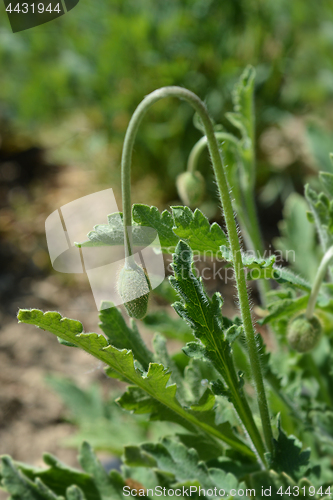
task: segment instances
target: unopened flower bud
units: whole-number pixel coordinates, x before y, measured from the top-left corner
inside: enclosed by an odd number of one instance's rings
[[[151,288],[149,278],[144,270],[134,262],[130,264],[126,263],[119,274],[117,288],[119,294],[130,317],[137,319],[141,319],[146,315],[148,306],[149,295]]]
[[[322,327],[320,322],[318,318],[314,315],[311,319],[307,319],[305,314],[303,313],[291,320],[288,326],[287,335],[287,339],[291,347],[295,350],[301,353],[307,352],[313,349],[317,344],[321,336],[322,331]]]
[[[191,208],[199,205],[203,199],[205,194],[205,181],[201,173],[196,171],[192,172],[186,171],[178,176],[176,182],[179,197],[183,203]]]

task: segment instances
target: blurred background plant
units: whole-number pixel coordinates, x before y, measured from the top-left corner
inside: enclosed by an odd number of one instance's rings
[[[147,0],[116,0],[97,3],[85,0],[72,13],[52,23],[12,35],[6,15],[2,16],[0,38],[0,59],[3,70],[0,96],[2,117],[29,134],[31,139],[52,148],[67,163],[76,153],[88,168],[96,170],[98,182],[109,185],[117,180],[121,144],[130,115],[142,96],[163,85],[181,85],[204,97],[214,119],[220,123],[226,111],[231,110],[231,89],[245,66],[251,63],[256,69],[257,134],[259,138],[259,186],[267,182],[269,176],[280,176],[282,170],[299,186],[301,182],[297,175],[306,162],[301,144],[306,134],[310,136],[315,155],[329,168],[326,154],[331,137],[329,123],[333,92],[333,71],[331,66],[333,7],[324,3],[279,0],[273,4],[243,0],[221,4],[218,0],[172,0],[168,2]],[[165,202],[176,196],[174,179],[184,168],[190,148],[199,136],[192,125],[192,115],[187,106],[170,101],[161,103],[151,112],[150,123],[144,124],[137,146],[135,176],[138,182],[149,172],[154,189],[161,185],[159,200]],[[316,118],[324,120],[325,133],[319,123],[308,125],[303,119],[315,111]],[[274,199],[271,186],[263,195],[265,201]]]
[[[14,245],[31,256],[34,251],[36,272],[49,266],[45,249],[30,238],[30,245],[19,243],[10,232],[32,199],[39,205],[46,180],[52,169],[48,163],[65,166],[57,195],[49,189],[55,186],[54,178],[47,186],[47,211],[51,212],[56,203],[84,194],[105,186],[116,188],[120,185],[119,165],[122,140],[132,111],[144,95],[163,85],[184,85],[205,99],[213,118],[230,129],[224,113],[232,110],[231,91],[245,66],[252,63],[256,70],[256,124],[258,168],[257,183],[259,204],[273,207],[260,213],[266,225],[266,244],[276,233],[276,224],[281,216],[281,196],[284,201],[291,192],[302,190],[304,177],[313,174],[319,163],[322,169],[331,170],[328,158],[332,135],[333,70],[331,65],[333,8],[329,3],[278,0],[272,4],[242,0],[221,3],[217,0],[158,1],[146,0],[115,0],[96,3],[91,0],[82,1],[72,12],[56,21],[13,35],[3,5],[0,23],[0,62],[2,69],[0,93],[1,175],[1,201],[0,229]],[[158,104],[150,113],[150,120],[143,123],[137,143],[133,175],[134,201],[162,205],[177,199],[175,177],[185,169],[189,151],[201,135],[192,125],[192,114],[187,105],[169,100]],[[208,197],[215,198],[215,189],[207,156],[203,156],[199,167],[208,179]],[[47,160],[39,158],[43,152],[47,153]],[[31,168],[26,166],[29,151]],[[42,217],[38,228],[43,231]]]

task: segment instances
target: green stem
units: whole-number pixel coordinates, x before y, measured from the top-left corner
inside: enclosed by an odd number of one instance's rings
[[[203,151],[208,145],[207,137],[203,136],[194,146],[191,151],[188,160],[187,167],[187,171],[191,172],[193,173],[197,168],[198,164],[198,160],[200,156]],[[215,132],[215,136],[217,140],[222,141],[227,140],[234,143],[239,148],[239,143],[238,139],[231,134],[223,132]]]
[[[333,246],[331,246],[326,252],[323,257],[318,269],[312,288],[307,307],[306,312],[306,319],[310,319],[313,317],[318,295],[322,282],[326,275],[328,266],[330,262],[333,257]]]
[[[131,171],[132,150],[139,125],[150,106],[161,99],[166,97],[173,96],[187,101],[200,116],[204,127],[210,154],[222,204],[232,254],[241,315],[248,346],[251,369],[256,390],[259,409],[267,449],[273,453],[273,438],[259,355],[255,339],[245,277],[237,228],[221,155],[211,120],[204,104],[195,94],[181,87],[164,87],[151,93],[139,104],[132,117],[126,133],[123,150],[122,165],[122,183],[125,241],[130,250],[130,245],[126,229],[131,226],[131,207],[130,192],[128,188]],[[250,435],[251,430],[247,429]]]
[[[238,219],[242,228],[245,239],[246,247],[250,250],[257,251],[261,257],[264,253],[264,245],[259,227],[256,209],[253,194],[253,179],[250,184],[242,187],[244,197],[245,209],[234,200]],[[203,136],[193,147],[189,156],[187,166],[187,171],[193,172],[197,169],[199,157],[208,144],[207,136]],[[238,150],[241,157],[243,157],[240,142],[236,137],[229,133],[223,132],[215,132],[215,136],[218,141],[228,141],[233,143]],[[262,305],[265,307],[267,302],[266,295],[270,290],[270,285],[269,280],[260,280],[258,283],[259,292]],[[252,162],[253,153],[250,158]]]
[[[230,390],[232,403],[247,433],[248,433],[261,464],[265,466],[266,462],[265,453],[265,449],[263,445],[262,439],[256,425],[249,405],[244,393],[243,388],[239,388],[239,380],[236,373],[233,361],[230,354],[230,358],[226,372],[225,380]]]

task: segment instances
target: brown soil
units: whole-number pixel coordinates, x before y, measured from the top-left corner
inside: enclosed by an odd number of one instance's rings
[[[81,387],[85,387],[97,379],[111,387],[112,381],[107,380],[98,361],[82,351],[65,347],[59,344],[55,336],[29,325],[19,324],[14,320],[7,318],[0,334],[0,454],[9,454],[16,460],[42,466],[42,454],[46,451],[54,454],[70,465],[77,466],[76,451],[64,447],[63,442],[75,429],[64,420],[65,410],[58,396],[52,392],[45,382],[45,377],[49,372],[73,378]],[[43,300],[37,296],[22,299],[20,306],[47,309],[60,309],[65,315],[75,301],[62,289],[62,303],[52,307],[51,300]],[[97,312],[77,312],[76,317],[83,320],[85,331],[96,331]],[[45,294],[47,289],[54,291],[55,285],[50,283],[50,278],[35,284],[36,288]],[[90,294],[86,292],[87,297],[82,299],[89,303]],[[7,498],[6,494],[0,493],[0,500]]]

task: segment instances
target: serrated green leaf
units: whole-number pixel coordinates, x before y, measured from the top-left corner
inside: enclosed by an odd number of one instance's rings
[[[308,465],[310,453],[310,448],[302,452],[302,444],[293,436],[288,436],[283,432],[279,419],[278,422],[278,439],[274,441],[274,456],[271,465],[274,470],[278,472],[283,472],[289,475],[295,479],[297,479],[299,475],[303,470],[304,467]]]
[[[114,470],[107,474],[88,445],[84,443],[80,455],[83,466],[87,469],[88,473],[73,469],[64,464],[51,455],[45,453],[44,460],[47,465],[48,469],[29,466],[25,464],[15,462],[9,457],[1,457],[0,474],[0,480],[4,480],[1,487],[10,494],[10,500],[65,500],[65,495],[67,500],[115,500],[124,498],[123,487],[127,483],[119,473]],[[154,472],[143,469],[131,469],[122,465],[122,471],[126,478],[133,478],[148,487],[154,487],[158,485]],[[139,471],[140,479],[136,476]]]
[[[82,324],[77,321],[64,318],[57,312],[44,313],[38,310],[20,310],[18,314],[18,321],[31,324],[48,331],[76,345],[108,365],[113,370],[140,388],[152,398],[165,407],[165,411],[174,412],[177,418],[187,420],[189,425],[198,427],[202,431],[221,439],[245,454],[253,455],[248,447],[231,432],[229,427],[224,435],[224,429],[202,421],[182,407],[176,398],[176,385],[166,386],[171,375],[162,366],[151,362],[147,375],[143,375],[135,366],[132,351],[119,350],[108,344],[105,336],[94,333],[82,334]]]
[[[100,500],[98,492],[94,483],[89,475],[81,471],[68,466],[49,453],[45,453],[43,457],[45,464],[49,467],[46,469],[42,469],[30,467],[23,464],[16,464],[25,475],[31,479],[38,477],[50,488],[57,494],[64,494],[66,489],[67,488],[74,484],[80,487],[85,493],[87,500]]]
[[[194,448],[198,454],[199,459],[203,461],[210,461],[223,455],[223,449],[219,442],[212,442],[211,440],[207,440],[204,436],[200,435],[186,434],[177,434],[177,438],[188,448]]]
[[[286,267],[278,267],[273,264],[272,269],[271,279],[274,279],[277,283],[282,284],[291,284],[295,288],[297,288],[303,291],[309,292],[311,291],[311,287],[310,283],[301,276],[296,274],[290,269]],[[260,274],[261,279],[264,279],[268,268],[265,268],[262,274]]]
[[[174,221],[173,232],[183,240],[186,241],[193,251],[212,257],[220,256],[220,246],[229,244],[228,243],[227,237],[219,225],[214,222],[211,226],[208,220],[198,208],[193,212],[187,207],[172,207],[172,213]]]
[[[253,67],[248,66],[243,72],[239,80],[235,86],[232,93],[234,108],[234,112],[230,112],[225,115],[232,125],[238,129],[241,135],[240,147],[239,148],[241,159],[241,166],[243,174],[238,182],[243,185],[245,191],[252,190],[255,180],[254,125],[254,89],[255,71]],[[247,230],[250,232],[250,228]]]
[[[129,466],[133,464],[132,460],[137,461],[141,454],[142,459],[141,466],[147,461],[147,454],[151,459],[155,461],[155,465],[160,471],[171,474],[173,484],[182,485],[186,484],[191,485],[199,484],[202,488],[213,491],[205,494],[208,499],[219,499],[218,491],[223,488],[229,495],[231,489],[238,489],[245,486],[243,483],[239,484],[235,476],[220,469],[208,468],[204,463],[199,461],[199,457],[197,451],[193,448],[188,449],[185,445],[169,438],[164,438],[161,443],[154,444],[148,443],[141,445],[140,450],[125,449],[125,459]],[[233,498],[239,498],[237,495]],[[214,488],[216,492],[214,495]]]
[[[135,359],[140,362],[140,363],[146,371],[150,362],[153,361],[153,354],[147,347],[143,341],[134,320],[131,321],[131,327],[128,327],[119,309],[115,307],[110,303],[103,302],[99,316],[100,320],[99,326],[107,337],[110,344],[119,349],[127,349],[132,351]]]
[[[234,107],[235,111],[239,113],[249,122],[251,122],[253,115],[253,96],[255,77],[255,69],[251,66],[247,66],[243,72],[239,80],[235,86],[232,95]],[[249,129],[247,135],[251,136]]]
[[[80,243],[74,243],[79,247],[99,246],[110,245],[124,245],[124,233],[122,219],[122,213],[115,213],[108,216],[108,224],[99,224],[95,226],[93,230],[88,233],[88,241]],[[135,231],[133,228],[133,238]]]
[[[162,365],[155,365],[154,369],[155,373],[154,376],[148,372],[147,376],[153,377],[149,383],[155,385],[155,390],[159,397],[150,396],[148,392],[138,387],[128,387],[127,391],[117,400],[121,407],[137,414],[150,414],[150,419],[177,423],[193,433],[197,432],[197,428],[213,436],[221,439],[225,442],[229,444],[233,441],[233,447],[237,448],[243,453],[249,454],[249,452],[241,441],[235,436],[229,423],[225,423],[218,425],[215,424],[215,412],[211,409],[204,408],[199,404],[185,410],[179,404],[175,397],[176,391],[176,386],[172,385],[165,387],[169,380],[171,374],[166,371]]]
[[[148,207],[147,205],[139,204],[134,204],[132,210],[132,215],[134,223],[142,227],[149,227],[154,229],[157,231],[162,249],[166,253],[172,253],[178,241],[178,237],[174,233],[172,229],[173,227],[173,219],[171,214],[166,209],[160,214],[156,207]]]
[[[82,467],[92,478],[100,495],[100,500],[114,500],[123,498],[123,488],[125,484],[119,473],[118,475],[114,470],[112,474],[108,475],[94,453],[90,445],[86,442],[84,442],[81,448],[79,456],[79,460]]]
[[[285,268],[275,265],[276,256],[272,255],[267,258],[256,257],[251,251],[249,252],[242,253],[242,260],[243,264],[249,271],[247,275],[248,280],[268,279],[272,279],[281,284],[291,284],[304,291],[311,291],[311,285],[302,277],[294,274],[289,268]],[[226,247],[222,245],[221,250],[223,258],[228,262],[232,263],[233,259],[231,251]]]
[[[126,464],[132,467],[149,467],[151,468],[156,467],[157,463],[155,459],[149,454],[144,451],[141,447],[135,446],[126,446],[124,452]]]
[[[1,459],[1,468],[2,484],[6,491],[10,493],[12,500],[65,500],[63,496],[58,496],[47,487],[38,477],[33,481],[23,474],[16,466],[9,456],[3,456]]]
[[[170,282],[181,298],[183,302],[176,302],[173,306],[176,311],[191,327],[195,336],[203,343],[201,344],[191,342],[189,346],[196,347],[198,356],[205,356],[213,363],[215,367],[223,377],[228,378],[228,374],[231,369],[232,363],[230,356],[230,347],[224,336],[223,318],[221,313],[222,301],[221,295],[216,292],[210,300],[204,290],[202,284],[194,275],[192,271],[192,252],[188,245],[184,242],[180,241],[173,256],[173,264],[174,276],[170,276]]]
[[[108,215],[108,224],[101,224],[95,225],[93,230],[88,233],[88,240],[80,243],[74,243],[78,247],[87,247],[110,246],[124,245],[123,213],[119,212]],[[134,245],[139,246],[146,246],[152,243],[152,240],[147,233],[141,230],[141,227],[134,222],[132,228],[132,240]]]
[[[187,207],[174,207],[172,215],[165,209],[161,214],[156,207],[151,207],[141,204],[135,204],[132,208],[132,236],[134,245],[145,246],[152,243],[150,236],[140,228],[152,228],[157,232],[163,253],[169,254],[173,252],[180,238],[188,241],[193,251],[203,254],[207,253],[212,257],[219,255],[219,246],[228,244],[227,238],[223,231],[218,224],[214,223],[210,225],[208,219],[197,209],[193,212]],[[109,224],[95,226],[94,230],[89,233],[87,241],[75,244],[80,247],[89,247],[109,245],[123,245],[123,230],[121,214],[112,214],[108,217]]]
[[[10,457],[5,455],[1,457],[0,475],[2,486],[10,495],[10,500],[65,500],[63,496],[59,496],[54,493],[41,481],[36,478],[32,480],[22,473]]]
[[[221,312],[222,300],[220,294],[215,293],[211,300],[204,291],[202,282],[195,277],[192,271],[192,252],[189,246],[184,242],[180,241],[173,256],[173,264],[174,276],[170,276],[170,282],[181,298],[181,302],[176,302],[173,306],[176,311],[191,327],[199,342],[190,344],[191,350],[195,349],[195,357],[209,360],[222,377],[228,389],[228,397],[233,404],[235,409],[254,443],[257,449],[263,449],[260,435],[254,422],[252,414],[242,389],[243,382],[237,376],[233,362],[230,345],[225,336],[224,320]],[[227,327],[231,326],[228,320]],[[220,381],[220,386],[224,385]]]

